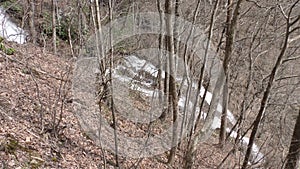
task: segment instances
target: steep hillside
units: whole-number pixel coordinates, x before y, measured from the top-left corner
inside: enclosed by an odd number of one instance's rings
[[[184,1],[116,0],[111,12],[109,0],[90,1],[46,0],[1,0],[0,19],[0,97],[0,169],[13,168],[140,168],[185,169],[238,168],[284,168],[291,141],[300,101],[300,49],[300,31],[299,0],[271,1],[226,1],[198,0]],[[172,12],[180,18],[173,19],[164,13]],[[172,140],[176,134],[180,134],[180,139]],[[224,130],[223,141],[219,135]],[[112,152],[119,150],[116,155]]]
[[[0,144],[1,168],[98,168],[104,165],[103,156],[103,151],[81,130],[77,120],[72,111],[72,97],[70,91],[73,60],[62,56],[56,56],[48,52],[43,52],[43,49],[30,44],[19,45],[14,43],[3,42],[5,46],[15,49],[14,55],[8,55],[2,52],[0,58],[0,116],[1,120],[0,133]],[[222,157],[226,155],[227,149],[220,150],[217,146],[216,134],[208,142],[201,145],[195,168],[211,168],[218,165],[218,161],[222,160]],[[169,168],[155,158],[149,158],[140,162],[139,168]],[[138,161],[129,159],[121,163],[129,168],[131,165],[135,165]],[[181,163],[179,158],[172,166],[177,169],[177,163]],[[107,159],[113,156],[106,153]]]
[[[1,168],[74,168],[78,166],[90,166],[95,168],[100,157],[100,149],[84,136],[79,127],[76,119],[72,113],[70,90],[70,82],[72,65],[71,61],[62,56],[55,56],[47,52],[43,52],[43,49],[35,46],[31,44],[21,45],[6,43],[4,44],[15,49],[14,55],[7,55],[1,51],[0,62],[0,100],[1,110],[0,143]]]

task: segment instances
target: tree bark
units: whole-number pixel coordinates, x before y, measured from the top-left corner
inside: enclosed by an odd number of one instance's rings
[[[158,62],[159,66],[157,78],[157,85],[159,92],[159,99],[160,103],[163,103],[165,100],[163,96],[163,85],[162,81],[163,65],[162,66],[163,62],[163,43],[164,39],[162,34],[163,32],[163,13],[161,5],[159,0],[156,1],[157,5],[157,8],[159,13],[160,21],[160,32],[158,40],[159,52],[158,58],[159,64]],[[166,116],[166,106],[164,105],[162,112],[159,118],[162,119],[164,119]]]
[[[57,49],[56,38],[57,40],[56,35],[56,0],[52,0],[52,33],[53,43],[52,41],[53,45],[53,50],[54,54],[57,54]]]
[[[35,1],[33,0],[29,0],[27,1],[30,7],[29,14],[29,24],[30,30],[31,40],[33,44],[36,44],[37,35],[36,34],[35,24],[34,20],[35,12]]]
[[[166,0],[165,2],[166,20],[166,25],[167,41],[167,45],[169,53],[169,58],[168,56],[169,62],[169,92],[170,90],[169,97],[170,95],[169,105],[172,105],[173,125],[172,142],[172,146],[168,160],[168,163],[172,163],[174,160],[176,152],[177,146],[177,136],[178,138],[177,131],[178,123],[177,118],[179,110],[178,107],[178,99],[176,83],[176,78],[175,61],[174,48],[173,25],[172,20],[173,12],[172,1],[170,0]]]
[[[78,23],[78,29],[79,45],[80,49],[82,46],[83,41],[82,36],[82,30],[83,32],[82,25],[82,14],[83,16],[82,4],[81,0],[77,0],[78,16],[77,15],[78,19],[77,17]]]
[[[120,165],[119,161],[118,148],[117,129],[116,113],[114,105],[113,92],[113,76],[112,78],[114,63],[114,56],[113,51],[114,53],[113,46],[113,38],[111,25],[110,26],[109,33],[110,57],[110,66],[109,68],[110,72],[109,77],[110,75],[110,96],[111,108],[112,116],[114,131],[114,139],[115,145],[114,143],[115,149],[115,158],[116,166],[121,168]],[[113,20],[113,4],[112,0],[109,0],[109,15],[110,25]],[[97,10],[97,14],[99,29],[101,31],[101,24],[99,7],[98,0],[96,0],[97,5],[96,6]],[[104,53],[103,49],[101,49],[103,54],[104,54],[103,51]],[[100,36],[102,33],[102,32],[100,32]],[[102,38],[101,35],[100,38]]]
[[[285,169],[298,169],[300,166],[300,108],[299,111],[297,119],[295,125],[293,134],[290,145],[288,154],[286,158],[286,160]]]

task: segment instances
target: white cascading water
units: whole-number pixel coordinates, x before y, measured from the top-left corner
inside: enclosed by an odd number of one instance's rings
[[[19,27],[14,23],[11,21],[10,21],[9,17],[6,13],[4,9],[0,7],[0,36],[9,41],[12,41],[20,44],[24,44],[26,41],[26,37],[27,35],[24,30]]]

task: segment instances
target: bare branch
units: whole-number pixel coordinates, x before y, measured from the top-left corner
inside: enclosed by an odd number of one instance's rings
[[[290,34],[299,29],[300,29],[300,26],[293,28],[290,32],[289,30],[289,34]]]
[[[293,75],[291,76],[281,77],[277,79],[274,80],[276,81],[284,80],[288,79],[300,77],[300,75]]]
[[[288,18],[290,18],[290,16],[294,8],[297,4],[297,2],[298,4],[300,0],[296,0],[298,1],[295,1],[293,5],[291,6],[288,14]]]
[[[288,58],[284,60],[283,60],[282,64],[283,63],[290,61],[295,60],[300,58],[300,54],[299,56]]]
[[[300,15],[298,15],[296,19],[290,23],[291,27],[293,25],[300,20]]]
[[[288,16],[285,14],[284,10],[280,4],[277,4],[280,9],[280,11],[286,20],[287,18],[288,20]]]

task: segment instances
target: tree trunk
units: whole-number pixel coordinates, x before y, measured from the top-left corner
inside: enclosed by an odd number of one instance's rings
[[[29,16],[29,24],[31,39],[33,44],[36,44],[36,38],[37,40],[35,25],[34,19],[35,13],[35,1],[33,0],[29,0],[27,1],[30,7]]]
[[[175,0],[175,10],[174,12],[175,16],[173,33],[174,49],[174,54],[177,55],[179,53],[180,53],[179,43],[180,41],[180,37],[179,30],[178,30],[180,25],[178,25],[179,22],[178,21],[179,15],[180,17],[179,11],[179,7],[181,2],[180,1],[182,0]],[[176,57],[175,58],[175,70],[177,73],[178,62],[178,58]]]
[[[77,15],[78,19],[77,17],[78,23],[78,29],[79,45],[80,50],[82,47],[83,40],[82,37],[82,30],[83,32],[82,25],[82,14],[83,16],[82,4],[81,0],[77,0],[78,16]]]
[[[163,64],[162,60],[163,56],[163,38],[162,34],[163,28],[163,18],[161,5],[159,0],[156,1],[157,5],[157,8],[159,13],[160,21],[160,27],[159,25],[160,30],[159,39],[158,37],[159,54],[158,56],[159,66],[157,78],[157,85],[159,92],[159,102],[162,103],[163,103],[164,99],[163,98],[163,89],[162,78]],[[160,116],[161,119],[164,119],[166,115],[166,114],[165,110],[162,110],[162,114]]]
[[[176,86],[176,77],[175,62],[174,47],[173,26],[172,19],[173,9],[171,0],[166,0],[165,4],[166,18],[166,25],[167,41],[167,45],[169,53],[169,58],[168,56],[169,62],[169,97],[170,95],[169,105],[172,105],[173,121],[172,145],[172,146],[168,160],[168,163],[172,163],[174,160],[177,147],[177,131],[178,123],[177,119],[178,113],[178,98]]]
[[[233,1],[232,0],[228,0],[228,7],[226,23],[227,27],[226,32],[226,36],[225,53],[223,65],[224,73],[226,78],[225,83],[223,90],[223,102],[221,120],[221,124],[219,136],[219,143],[221,147],[224,146],[225,142],[226,135],[227,117],[228,102],[228,98],[229,90],[227,85],[229,81],[228,68],[230,61],[231,58],[235,32],[239,13],[240,6],[243,0],[238,0],[237,4],[233,13],[232,15],[232,5]]]
[[[56,39],[56,0],[52,0],[52,33],[53,43],[52,41],[53,45],[53,51],[55,55],[57,54],[57,50]]]
[[[295,126],[289,149],[289,152],[286,158],[286,160],[285,169],[299,169],[300,165],[300,108],[299,111]]]
[[[110,26],[109,33],[109,37],[110,53],[110,66],[109,68],[110,72],[109,77],[110,75],[110,88],[109,92],[110,96],[111,108],[112,117],[114,130],[114,139],[115,145],[114,143],[115,149],[115,158],[116,166],[121,168],[123,167],[120,167],[118,151],[118,145],[117,132],[117,128],[116,113],[114,103],[113,94],[113,76],[112,78],[114,63],[114,58],[113,51],[114,53],[113,46],[113,37],[111,25]],[[113,20],[113,4],[112,0],[109,0],[109,15],[110,25]],[[98,0],[96,0],[97,16],[98,20],[99,30],[101,31],[101,24],[99,7]],[[102,53],[105,54],[103,50],[103,47],[102,49]],[[100,34],[101,36],[102,32],[100,32]],[[100,36],[100,38],[102,38],[102,37]],[[101,39],[101,43],[102,41],[102,39]],[[105,65],[105,62],[104,63]]]

